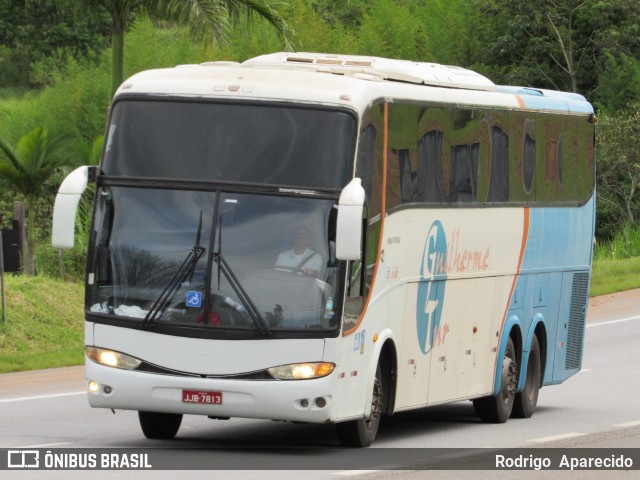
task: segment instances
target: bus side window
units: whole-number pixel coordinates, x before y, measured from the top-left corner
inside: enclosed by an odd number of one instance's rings
[[[562,176],[563,164],[563,144],[562,119],[560,116],[543,113],[537,115],[537,141],[536,190],[536,201],[542,203],[556,202],[562,199],[563,175]]]
[[[367,286],[365,277],[366,271],[366,267],[362,268],[364,264],[363,260],[366,251],[364,247],[367,243],[367,235],[366,206],[363,215],[362,227],[364,232],[363,239],[363,256],[360,260],[349,261],[348,271],[347,294],[345,304],[345,326],[349,323],[355,323],[360,315],[364,307],[364,303],[367,291]]]
[[[387,212],[403,204],[412,203],[417,201],[416,195],[418,187],[417,146],[417,126],[419,111],[417,104],[407,103],[389,103],[388,108],[387,178],[386,185],[386,200],[385,205]]]
[[[411,164],[410,153],[408,149],[403,149],[398,151],[399,175],[401,203],[409,203],[414,201],[414,192],[416,191],[417,181],[417,176],[416,172],[412,171]]]
[[[474,202],[477,198],[478,168],[480,145],[478,142],[471,144],[457,145],[451,147],[452,161],[451,188],[451,202]]]
[[[494,125],[491,128],[491,148],[490,181],[487,201],[492,202],[508,202],[509,186],[509,139],[507,134],[500,126]]]
[[[356,169],[356,176],[360,178],[362,185],[365,190],[368,199],[370,198],[373,186],[372,184],[374,176],[373,154],[374,155],[377,138],[377,130],[374,125],[370,124],[361,129],[358,155]]]
[[[593,116],[585,119],[580,119],[578,126],[579,145],[578,150],[578,158],[577,173],[578,177],[577,194],[577,199],[582,202],[590,198],[594,191],[595,171],[595,130]]]
[[[425,134],[420,141],[418,147],[418,172],[417,177],[418,197],[419,201],[428,202],[436,202],[440,203],[446,201],[445,192],[443,187],[444,183],[442,167],[442,151],[444,134],[440,131],[434,130]]]
[[[359,299],[363,302],[366,294],[366,281],[365,276],[367,267],[363,268],[364,263],[363,260],[365,251],[364,247],[367,241],[366,236],[367,229],[366,228],[366,218],[363,218],[363,223],[362,227],[364,232],[363,239],[363,256],[361,259],[349,262],[349,274],[348,291],[347,296],[351,299]],[[362,309],[363,303],[357,308]]]
[[[360,132],[359,148],[356,163],[356,176],[360,178],[366,194],[365,208],[363,210],[362,230],[363,234],[361,253],[361,259],[348,262],[347,275],[347,293],[344,304],[344,325],[346,330],[355,325],[364,307],[365,284],[363,262],[366,248],[367,225],[366,221],[369,202],[371,195],[373,178],[375,174],[373,164],[373,159],[377,138],[377,128],[372,124],[367,124]]]
[[[348,293],[345,305],[345,325],[356,321],[362,311],[371,281],[377,253],[378,245],[382,198],[383,135],[378,135],[384,128],[384,104],[373,104],[364,116],[362,128],[360,134],[356,164],[356,176],[361,179],[366,198],[363,213],[362,225],[363,231],[361,259],[349,262],[348,275]]]
[[[529,194],[532,192],[532,188],[534,184],[536,156],[535,123],[535,119],[526,119],[524,122],[524,126],[522,152],[522,160],[523,166],[522,170],[523,174],[523,186],[526,193]]]

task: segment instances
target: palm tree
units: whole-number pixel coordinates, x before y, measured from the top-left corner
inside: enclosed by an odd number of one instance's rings
[[[232,21],[238,19],[241,14],[256,14],[265,19],[283,36],[288,48],[292,48],[291,43],[293,34],[284,18],[273,8],[269,0],[57,0],[64,5],[73,5],[82,11],[88,8],[96,11],[105,10],[111,15],[112,65],[111,96],[123,81],[124,34],[133,14],[143,12],[154,18],[167,20],[180,24],[189,26],[191,35],[198,40],[206,42],[212,41],[223,42],[227,40]]]
[[[90,225],[92,214],[93,199],[95,191],[95,183],[90,183],[82,197],[78,206],[78,212],[76,221],[77,231],[76,240],[82,248],[86,248],[88,242]],[[100,161],[105,139],[104,135],[99,135],[89,142],[79,138],[72,146],[74,152],[77,156],[77,164],[88,165],[98,165]],[[60,185],[63,178],[54,183]]]
[[[69,153],[69,138],[66,134],[58,133],[50,133],[47,127],[40,127],[32,130],[20,138],[15,146],[11,145],[7,140],[0,136],[0,151],[4,154],[0,161],[0,177],[6,180],[10,184],[24,197],[27,216],[27,251],[25,257],[25,271],[29,274],[35,274],[35,226],[34,222],[36,202],[46,193],[46,187],[59,170],[75,164],[77,160]]]

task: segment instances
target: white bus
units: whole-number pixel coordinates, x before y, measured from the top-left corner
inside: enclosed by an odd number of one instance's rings
[[[305,53],[276,53],[239,63],[217,62],[142,72],[125,81],[113,99],[101,166],[78,168],[61,185],[54,214],[53,244],[60,247],[73,245],[75,207],[89,180],[97,183],[86,276],[86,372],[89,404],[93,407],[136,410],[145,437],[171,439],[177,434],[184,413],[219,418],[238,417],[335,424],[341,445],[363,447],[374,441],[381,415],[469,399],[484,422],[504,422],[511,416],[532,416],[541,386],[560,383],[580,370],[594,234],[594,117],[592,108],[581,95],[526,88],[497,86],[483,76],[462,68],[379,58]]]

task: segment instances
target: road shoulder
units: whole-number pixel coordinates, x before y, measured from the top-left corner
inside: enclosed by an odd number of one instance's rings
[[[640,288],[627,291],[590,298],[587,316],[587,324],[601,323],[605,321],[610,321],[614,319],[620,319],[627,318],[631,316],[640,316]]]

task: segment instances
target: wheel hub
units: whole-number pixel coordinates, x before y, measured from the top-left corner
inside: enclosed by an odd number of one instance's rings
[[[517,371],[515,362],[507,356],[504,357],[502,368],[502,379],[501,386],[503,397],[506,401],[510,398],[514,396],[516,392],[517,382]]]

